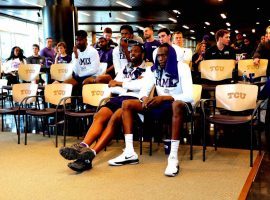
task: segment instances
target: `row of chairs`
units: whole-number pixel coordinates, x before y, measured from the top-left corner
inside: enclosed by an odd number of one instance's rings
[[[59,83],[53,84],[49,84],[44,87],[44,95],[37,95],[38,85],[33,83],[21,83],[19,84],[14,84],[12,87],[12,98],[11,107],[5,108],[0,109],[0,113],[2,116],[7,114],[14,115],[18,137],[18,144],[20,144],[20,137],[21,133],[20,128],[20,119],[22,115],[23,117],[25,138],[25,146],[27,143],[27,135],[30,125],[34,123],[27,121],[33,117],[37,117],[41,118],[43,135],[45,135],[46,125],[48,129],[48,122],[47,124],[49,118],[54,118],[54,122],[52,125],[56,127],[61,124],[60,122],[64,117],[64,124],[66,124],[67,119],[71,117],[84,118],[92,117],[96,110],[82,110],[87,107],[82,104],[86,104],[94,107],[98,107],[101,100],[102,99],[111,95],[107,91],[108,84],[91,84],[83,86],[83,97],[71,97],[72,85],[70,84]],[[73,98],[82,99],[80,107],[78,104],[71,103]],[[68,129],[64,128],[64,146],[66,141],[66,133]],[[56,148],[58,144],[57,128],[55,128],[56,140]]]

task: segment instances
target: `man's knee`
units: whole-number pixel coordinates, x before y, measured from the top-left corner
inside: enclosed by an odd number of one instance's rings
[[[132,110],[134,107],[134,102],[129,100],[126,100],[122,102],[122,109],[125,110]]]
[[[185,109],[185,103],[182,101],[174,101],[172,105],[174,115],[175,114],[183,113]]]

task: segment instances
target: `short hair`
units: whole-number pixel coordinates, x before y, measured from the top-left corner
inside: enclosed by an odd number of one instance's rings
[[[167,43],[164,43],[160,45],[159,48],[162,47],[170,48],[168,47],[171,46]]]
[[[67,48],[66,43],[64,42],[59,42],[57,45],[57,49],[60,45],[61,46],[65,49]]]
[[[53,40],[53,38],[51,37],[47,37],[46,40],[50,40],[49,39]]]
[[[120,28],[120,32],[124,29],[128,30],[132,35],[133,33],[133,28],[129,25],[122,25]]]
[[[40,49],[39,45],[37,44],[33,44],[32,47],[36,47],[36,48]]]
[[[164,32],[168,35],[170,35],[171,34],[169,29],[167,28],[162,28],[158,30],[158,34],[162,32]]]
[[[78,30],[75,35],[75,36],[85,38],[87,38],[87,32],[83,30]]]
[[[110,27],[106,27],[103,32],[104,33],[108,33],[112,34],[112,29]]]
[[[136,46],[140,48],[141,52],[141,53],[145,53],[145,49],[143,44],[139,43],[135,43],[137,44],[132,45],[132,47]]]
[[[225,34],[229,34],[230,32],[230,31],[223,29],[221,29],[217,31],[215,35],[215,38],[217,42],[219,38],[224,36]]]
[[[149,26],[145,26],[144,28],[148,28],[152,30],[153,32],[154,30],[153,25],[147,25]]]
[[[177,34],[181,34],[183,37],[183,33],[181,31],[177,31],[173,33],[173,36]]]

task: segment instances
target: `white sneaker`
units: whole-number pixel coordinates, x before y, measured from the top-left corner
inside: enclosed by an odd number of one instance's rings
[[[139,162],[138,156],[135,152],[129,155],[124,152],[122,154],[115,158],[108,161],[108,164],[112,166],[119,166],[127,164],[138,164]]]
[[[167,176],[173,177],[176,176],[179,172],[179,164],[178,159],[174,158],[168,158],[168,164],[165,170],[164,174]]]

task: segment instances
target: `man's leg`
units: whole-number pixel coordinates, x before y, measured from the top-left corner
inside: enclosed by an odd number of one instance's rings
[[[119,156],[115,158],[108,161],[109,165],[116,166],[118,166],[126,164],[135,164],[139,163],[138,156],[134,150],[133,143],[133,133],[132,135],[133,130],[133,126],[134,114],[143,111],[142,104],[139,100],[125,100],[127,101],[123,101],[122,108],[122,118],[123,126],[125,137],[125,144],[126,146],[124,152]]]
[[[87,133],[83,141],[79,144],[75,144],[70,147],[63,147],[60,149],[60,153],[65,159],[72,160],[78,159],[85,160],[92,159],[95,155],[92,150],[88,148],[100,135],[106,126],[113,113],[110,109],[106,107],[102,107],[94,117],[93,123],[92,124],[87,132]]]
[[[184,102],[180,101],[174,101],[172,105],[172,112],[173,110],[172,117],[172,132],[171,145],[171,149],[170,153],[168,157],[168,164],[165,171],[165,175],[170,176],[175,176],[178,174],[179,170],[178,151],[180,140],[180,132],[182,129],[185,109],[185,105]]]

